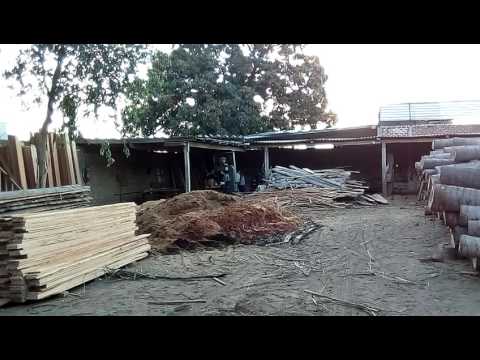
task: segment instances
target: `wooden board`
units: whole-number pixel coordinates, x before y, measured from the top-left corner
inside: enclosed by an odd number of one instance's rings
[[[34,145],[29,146],[24,146],[23,151],[26,175],[28,187],[29,189],[33,189],[37,188],[38,179],[37,174],[37,164],[36,149]]]
[[[47,163],[47,187],[54,187],[53,172],[51,158],[51,154],[50,145],[47,136],[47,151],[46,155]]]
[[[60,173],[60,166],[57,148],[57,140],[54,133],[50,133],[48,137],[49,142],[50,146],[51,161],[53,170],[53,178],[55,186],[62,186],[61,178]]]
[[[82,180],[82,175],[80,169],[78,158],[78,154],[77,152],[76,145],[75,141],[71,141],[71,148],[73,164],[74,169],[75,173],[76,184],[82,185],[83,181]]]
[[[67,167],[68,175],[70,180],[70,184],[76,184],[75,176],[75,172],[73,163],[72,152],[69,139],[68,134],[65,133],[63,136],[64,140],[66,155]]]
[[[14,136],[9,135],[8,138],[7,148],[8,150],[8,158],[13,174],[11,175],[16,181],[23,189],[27,189],[28,187],[25,171],[25,167],[23,155],[22,148],[20,141]]]

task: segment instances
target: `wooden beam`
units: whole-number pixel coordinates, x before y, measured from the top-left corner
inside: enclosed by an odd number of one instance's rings
[[[25,171],[25,167],[21,144],[19,140],[14,136],[8,135],[8,146],[9,158],[12,169],[15,172],[12,174],[17,182],[20,184],[23,189],[27,189],[28,187]]]
[[[75,141],[72,141],[71,144],[71,148],[73,164],[75,172],[76,182],[77,184],[82,185],[82,177],[81,175],[77,152],[76,145]]]
[[[55,186],[54,179],[53,180],[54,175],[52,165],[51,156],[51,152],[50,145],[48,139],[48,133],[47,135],[47,140],[46,138],[47,146],[46,158],[47,160],[47,187],[53,187]]]
[[[191,190],[191,184],[190,163],[190,143],[186,142],[184,146],[184,157],[185,177],[185,192],[190,192]]]
[[[236,181],[237,171],[236,158],[235,151],[232,151],[233,167],[235,176],[234,181],[234,191],[237,192],[238,192],[238,186]]]
[[[49,133],[49,137],[48,135],[50,146],[51,156],[51,160],[53,171],[53,178],[55,186],[62,186],[60,171],[59,159],[57,147],[57,143],[56,138],[54,133]]]
[[[386,177],[387,165],[386,160],[387,162],[386,149],[386,143],[382,141],[381,148],[381,161],[382,181],[382,192],[385,197],[387,196],[387,186]]]
[[[70,184],[76,184],[75,176],[75,172],[73,162],[72,154],[71,150],[70,141],[67,133],[64,133],[65,148],[66,154],[67,166],[68,166],[67,170],[68,170],[70,180]]]
[[[264,147],[264,170],[265,178],[267,178],[269,174],[270,169],[269,154],[269,149],[268,147]]]
[[[191,142],[190,145],[191,148],[198,148],[214,150],[226,151],[239,152],[245,152],[245,149],[231,146],[214,144],[199,143]]]

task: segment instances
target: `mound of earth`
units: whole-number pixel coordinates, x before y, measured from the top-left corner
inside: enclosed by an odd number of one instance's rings
[[[152,248],[158,251],[169,252],[184,248],[194,248],[199,245],[212,245],[220,241],[248,243],[253,243],[261,239],[295,230],[301,223],[300,219],[279,208],[274,201],[251,201],[209,190],[181,194],[168,200],[150,201],[141,205],[137,216],[137,222],[140,233],[149,233]]]

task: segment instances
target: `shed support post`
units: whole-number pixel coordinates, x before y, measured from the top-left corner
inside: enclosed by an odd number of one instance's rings
[[[187,192],[187,193],[191,191],[191,184],[190,163],[190,144],[191,143],[187,142],[184,145],[184,157],[185,177],[185,192]]]
[[[386,148],[386,144],[383,140],[381,143],[381,159],[382,179],[382,192],[384,197],[388,196],[387,195],[387,183],[386,179],[387,171],[387,163]]]
[[[270,169],[269,156],[269,149],[268,147],[264,147],[264,169],[265,179],[267,179],[269,174]]]

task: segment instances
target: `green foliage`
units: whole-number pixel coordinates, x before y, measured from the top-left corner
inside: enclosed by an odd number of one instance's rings
[[[145,60],[148,54],[144,45],[98,44],[35,44],[19,52],[14,68],[5,72],[3,77],[13,80],[18,86],[20,96],[34,94],[35,101],[48,100],[48,110],[44,126],[51,122],[51,113],[58,108],[64,115],[64,128],[69,128],[71,137],[77,129],[76,122],[79,111],[82,110],[85,117],[93,113],[98,116],[98,109],[103,106],[116,109],[119,96],[136,73],[137,64]]]
[[[161,130],[170,135],[179,136],[212,135],[242,135],[276,129],[290,129],[297,125],[311,125],[314,129],[319,121],[331,126],[336,120],[335,114],[326,112],[327,103],[324,85],[327,77],[317,58],[303,54],[303,46],[290,44],[283,45],[269,44],[180,44],[169,55],[159,52],[155,54],[146,80],[137,79],[129,85],[127,93],[128,105],[122,112],[124,135],[142,136],[151,136]]]

